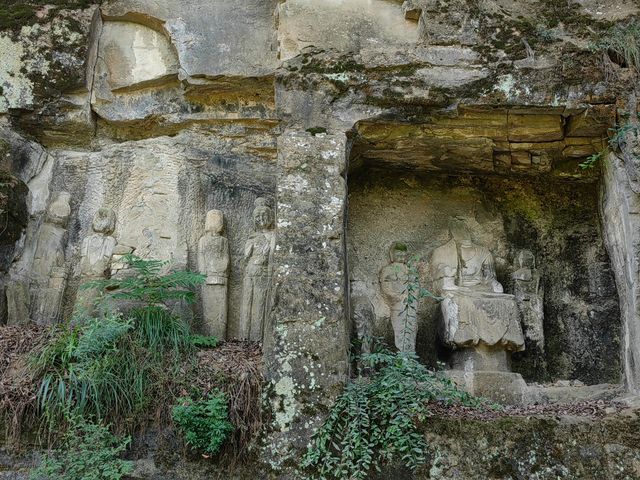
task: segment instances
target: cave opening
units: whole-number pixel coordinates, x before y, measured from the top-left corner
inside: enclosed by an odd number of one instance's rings
[[[618,294],[602,231],[602,220],[599,213],[601,183],[600,166],[584,170],[578,165],[605,148],[607,125],[601,118],[595,120],[583,112],[574,115],[545,111],[459,109],[455,115],[431,118],[421,122],[364,121],[356,125],[349,165],[347,239],[350,305],[354,336],[358,337],[357,325],[365,316],[372,336],[383,339],[387,345],[394,345],[390,306],[381,289],[381,271],[389,262],[389,247],[395,244],[405,245],[422,287],[433,293],[436,289],[432,265],[433,251],[451,240],[451,221],[461,222],[469,232],[473,243],[488,248],[494,259],[495,274],[506,295],[517,293],[515,276],[521,256],[531,255],[537,281],[535,290],[542,304],[538,327],[520,313],[526,348],[511,355],[511,371],[521,374],[527,383],[570,387],[601,385],[618,386],[622,381],[621,342],[622,328]],[[438,362],[450,363],[453,349],[443,343],[441,303],[426,296],[418,302],[416,352],[423,362],[435,368]]]

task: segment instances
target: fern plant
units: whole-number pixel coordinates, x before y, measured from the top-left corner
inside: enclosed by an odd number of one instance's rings
[[[479,406],[482,401],[456,388],[454,384],[441,373],[428,370],[414,355],[403,353],[394,354],[384,350],[380,352],[361,356],[361,362],[374,372],[370,378],[359,378],[349,384],[337,400],[324,423],[317,431],[300,466],[309,478],[362,480],[370,477],[373,470],[379,470],[382,464],[399,461],[412,471],[426,462],[427,443],[416,424],[425,421],[428,415],[428,402],[436,400],[451,404],[460,403],[470,406]]]
[[[234,430],[233,424],[228,420],[228,411],[226,394],[216,389],[206,399],[195,401],[189,397],[183,397],[178,400],[178,404],[173,407],[172,412],[173,420],[183,434],[188,445],[209,455],[214,455],[218,453],[223,443]]]
[[[161,305],[173,300],[178,300],[193,303],[195,296],[193,288],[203,283],[206,277],[201,274],[185,270],[175,271],[164,274],[161,273],[170,262],[151,259],[143,259],[132,254],[122,256],[122,262],[130,267],[132,274],[122,278],[101,279],[89,282],[82,286],[83,289],[97,289],[107,294],[113,299],[135,300],[147,306],[154,306]]]
[[[178,349],[189,345],[188,338],[189,326],[180,316],[171,312],[176,302],[192,303],[196,300],[194,289],[205,281],[206,277],[201,274],[185,270],[162,273],[169,262],[157,260],[140,258],[132,254],[123,256],[123,262],[130,267],[132,273],[124,278],[103,279],[89,282],[81,287],[85,289],[98,289],[107,299],[133,302],[135,306],[128,312],[135,322],[135,333],[143,344],[154,350],[162,350],[166,347]]]

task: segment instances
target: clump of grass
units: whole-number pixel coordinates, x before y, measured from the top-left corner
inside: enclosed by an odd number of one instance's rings
[[[595,49],[605,51],[611,60],[621,66],[633,69],[636,73],[640,72],[640,22],[636,22],[616,25],[606,32],[601,39],[595,46]]]
[[[178,369],[182,355],[192,348],[188,323],[171,309],[179,302],[191,303],[196,299],[192,290],[205,279],[202,275],[186,271],[161,273],[167,263],[154,260],[144,260],[129,254],[124,260],[131,269],[130,275],[123,279],[108,279],[91,282],[83,288],[95,288],[101,291],[105,302],[117,300],[133,303],[133,307],[123,313],[109,313],[100,318],[83,318],[80,314],[70,323],[58,327],[49,341],[34,359],[31,366],[41,380],[37,396],[39,409],[50,428],[60,421],[66,412],[109,420],[118,426],[141,417],[146,408],[164,398],[168,376]]]

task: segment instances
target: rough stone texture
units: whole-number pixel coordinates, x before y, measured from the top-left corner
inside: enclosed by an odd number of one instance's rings
[[[313,0],[285,0],[278,8],[278,28],[279,56],[282,61],[292,58],[299,54],[305,47],[312,46],[325,49],[333,49],[343,52],[376,49],[379,45],[405,47],[417,42],[417,23],[405,20],[399,3],[387,0],[342,0],[323,2],[317,2]]]
[[[628,389],[637,391],[640,381],[637,297],[636,209],[638,186],[637,140],[629,134],[605,170],[600,218],[603,235],[597,218],[600,169],[580,170],[576,165],[603,149],[609,128],[628,113],[634,118],[636,71],[609,61],[605,72],[602,53],[591,48],[612,21],[631,20],[639,11],[637,1],[463,0],[334,0],[323,2],[304,0],[109,0],[93,6],[89,0],[53,0],[45,6],[11,0],[0,6],[0,165],[29,189],[27,198],[19,192],[12,232],[20,239],[3,252],[0,284],[15,283],[28,271],[49,199],[63,190],[72,193],[66,257],[72,266],[62,308],[68,318],[79,281],[80,248],[98,208],[112,208],[119,218],[113,238],[138,253],[175,260],[174,266],[196,269],[197,240],[202,236],[205,211],[218,208],[226,216],[230,255],[228,336],[238,336],[243,271],[242,248],[253,230],[251,214],[256,197],[277,198],[277,244],[271,329],[266,345],[275,414],[268,446],[276,446],[272,459],[289,446],[303,447],[308,435],[348,377],[349,307],[352,294],[358,332],[388,333],[385,308],[374,285],[389,241],[401,240],[428,262],[430,250],[446,241],[442,225],[447,214],[468,217],[480,244],[492,246],[499,281],[512,293],[511,274],[515,252],[527,247],[535,253],[544,285],[545,349],[520,352],[512,366],[528,380],[580,379],[586,383],[619,382],[623,367]],[[436,343],[433,301],[423,300],[419,308],[418,354],[429,364],[448,356]],[[535,473],[529,466],[494,474],[525,478],[546,475],[543,464]],[[542,464],[556,461],[540,447]],[[206,469],[176,474],[198,478]],[[343,174],[350,171],[348,203]],[[428,288],[427,264],[419,265]],[[375,319],[373,329],[361,324],[367,318]],[[194,309],[196,328],[202,311]]]
[[[279,140],[277,206],[277,238],[274,256],[273,305],[266,330],[265,353],[271,391],[270,400],[274,413],[272,443],[266,446],[268,459],[280,466],[291,456],[300,454],[295,450],[305,448],[311,433],[341,390],[348,372],[349,326],[347,322],[348,307],[345,301],[347,284],[344,229],[346,206],[346,183],[344,177],[348,152],[346,136],[340,135],[317,135],[285,131]]]
[[[180,64],[182,77],[213,78],[217,76],[240,77],[259,77],[272,73],[276,65],[275,32],[275,21],[274,14],[278,0],[196,0],[162,0],[158,1],[136,0],[108,0],[101,6],[104,18],[132,21],[153,27],[164,32],[175,46]]]
[[[622,353],[625,378],[629,390],[640,393],[640,373],[638,369],[640,362],[640,323],[638,319],[640,306],[639,302],[640,286],[638,275],[638,258],[636,254],[640,240],[640,200],[631,187],[631,182],[618,156],[610,153],[605,164],[601,208],[604,232],[606,236],[621,301],[620,305],[624,328],[622,342]]]
[[[510,418],[487,422],[473,421],[433,420],[425,423],[426,437],[431,447],[431,462],[424,472],[414,476],[387,476],[386,478],[420,478],[484,480],[488,478],[537,479],[630,479],[640,476],[640,454],[637,441],[638,414],[628,413],[596,421],[568,417],[554,418]]]
[[[487,421],[467,419],[428,417],[420,426],[429,445],[427,465],[413,474],[398,466],[390,466],[370,477],[375,480],[460,480],[512,479],[543,480],[578,480],[595,479],[628,480],[640,477],[640,452],[637,433],[640,428],[640,417],[637,412],[630,410],[598,419],[568,416],[545,417],[537,416],[501,418]],[[229,466],[209,461],[198,461],[197,456],[192,454],[184,456],[178,454],[182,444],[173,431],[165,430],[150,431],[134,440],[135,469],[131,478],[143,480],[173,480],[226,479],[241,480],[278,478],[279,473],[254,459]],[[27,480],[29,469],[40,455],[37,451],[26,455],[18,455],[10,451],[0,450],[0,471],[12,480]]]

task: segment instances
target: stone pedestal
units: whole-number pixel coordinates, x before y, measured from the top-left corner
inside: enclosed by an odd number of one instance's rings
[[[521,375],[510,371],[510,353],[499,347],[491,347],[480,345],[475,348],[463,349],[454,351],[450,362],[452,369],[448,374],[453,381],[461,388],[474,395],[483,397],[502,404],[519,404],[524,403],[526,398],[527,386]]]
[[[506,371],[475,371],[451,370],[446,373],[458,387],[471,394],[476,396],[483,397],[497,403],[508,405],[522,404],[526,402],[528,388],[526,383],[520,374]]]

